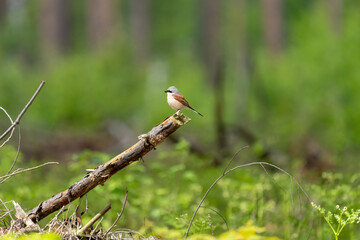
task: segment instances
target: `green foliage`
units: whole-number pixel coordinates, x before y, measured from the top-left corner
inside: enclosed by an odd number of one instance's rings
[[[128,198],[124,213],[117,226],[137,230],[144,235],[165,236],[176,238],[182,238],[186,231],[191,217],[196,207],[206,190],[223,171],[222,167],[213,168],[208,165],[209,158],[202,159],[189,152],[189,144],[183,140],[171,151],[167,151],[163,146],[159,146],[157,157],[147,157],[142,161],[135,163],[116,174],[103,186],[99,186],[82,198],[81,209],[85,208],[85,199],[87,200],[88,212],[83,215],[83,221],[87,222],[110,201],[113,207],[106,215],[102,223],[105,230],[111,225],[123,207],[126,190],[128,190]],[[256,234],[262,237],[274,235],[283,239],[321,239],[330,234],[322,223],[314,221],[310,205],[304,196],[293,182],[286,175],[267,169],[267,174],[259,165],[234,171],[225,177],[213,188],[200,209],[192,225],[190,235],[205,234],[209,237],[213,234],[218,237],[239,234],[243,236],[243,228],[258,229]],[[14,200],[20,203],[23,208],[30,209],[43,200],[65,189],[70,185],[83,177],[87,168],[93,168],[113,158],[109,154],[87,151],[80,154],[75,155],[68,166],[60,166],[38,170],[13,177],[3,184],[0,196],[11,208],[9,201]],[[356,209],[360,208],[355,200],[359,198],[358,175],[346,178],[339,174],[326,173],[323,180],[318,184],[313,184],[308,194],[313,197],[313,201],[320,202],[325,206],[330,206],[338,203]],[[8,163],[16,152],[12,148],[3,148],[0,152],[3,164]],[[344,228],[342,235],[351,240],[359,232],[356,228]],[[69,208],[71,214],[79,202],[75,201]],[[223,218],[223,216],[227,220],[228,230]],[[27,167],[27,163],[21,162],[22,166]],[[46,218],[40,224],[46,224]],[[309,229],[309,222],[314,224]]]
[[[61,240],[62,238],[58,235],[54,233],[33,233],[29,234],[16,236],[11,235],[7,235],[3,237],[0,237],[1,240]]]
[[[327,212],[326,209],[320,207],[320,205],[315,205],[317,204],[312,203],[313,208],[317,210],[323,217],[332,231],[334,235],[336,240],[340,239],[339,238],[340,233],[341,233],[345,226],[353,224],[359,224],[360,222],[360,209],[355,210],[351,208],[350,212],[346,206],[342,208],[338,205],[336,205],[336,210],[337,214],[334,213],[329,210]]]
[[[289,42],[286,51],[276,56],[265,51],[259,51],[256,63],[255,83],[252,88],[249,116],[256,129],[267,137],[269,143],[285,147],[287,143],[294,141],[302,137],[311,136],[337,152],[359,144],[360,138],[355,133],[359,126],[359,115],[353,110],[359,108],[360,99],[357,93],[360,89],[358,78],[360,73],[358,68],[353,65],[360,60],[359,50],[360,33],[353,31],[353,27],[359,20],[359,15],[352,9],[347,9],[344,21],[344,27],[340,33],[335,31],[330,25],[322,5],[315,5],[310,12],[297,20],[291,29]],[[271,121],[266,121],[267,116],[271,116]],[[275,140],[272,136],[277,136]]]
[[[314,184],[311,186],[311,190],[313,197],[312,201],[319,203],[322,207],[313,204],[313,207],[321,213],[329,225],[337,222],[339,227],[341,227],[343,239],[357,239],[353,238],[354,234],[355,229],[350,226],[347,229],[343,223],[349,224],[350,216],[354,217],[358,213],[348,209],[360,209],[360,204],[358,200],[360,196],[360,187],[358,183],[360,179],[360,175],[356,174],[349,176],[339,173],[324,172],[322,175],[322,184]],[[337,218],[333,219],[336,215],[344,218],[340,225]],[[340,234],[338,227],[335,230],[334,236]],[[334,209],[334,205],[337,205],[335,213],[330,209]],[[341,209],[338,206],[348,206]],[[346,212],[342,212],[345,208]],[[330,231],[327,235],[331,235]]]

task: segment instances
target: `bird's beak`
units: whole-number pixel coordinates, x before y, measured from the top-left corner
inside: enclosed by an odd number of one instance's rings
[[[163,91],[166,93],[171,92],[168,90]]]

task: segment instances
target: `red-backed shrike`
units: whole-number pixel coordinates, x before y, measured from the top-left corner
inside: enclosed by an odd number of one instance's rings
[[[170,107],[173,109],[177,111],[179,111],[183,109],[189,109],[193,111],[201,116],[203,116],[203,115],[192,108],[182,94],[178,91],[176,87],[172,86],[165,91],[166,94],[167,92],[167,101]]]

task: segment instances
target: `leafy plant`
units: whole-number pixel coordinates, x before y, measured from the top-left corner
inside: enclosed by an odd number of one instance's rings
[[[353,224],[359,224],[360,222],[360,209],[355,210],[351,208],[350,212],[346,206],[342,208],[338,205],[336,205],[336,212],[338,213],[334,213],[321,207],[320,205],[316,205],[316,204],[312,202],[311,205],[312,203],[313,208],[317,210],[323,217],[331,229],[334,235],[336,240],[338,240],[340,234],[345,227],[345,226]]]

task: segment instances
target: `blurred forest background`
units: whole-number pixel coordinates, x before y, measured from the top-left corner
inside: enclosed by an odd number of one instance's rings
[[[124,196],[126,185],[129,190],[129,207],[122,225],[149,233],[151,226],[164,226],[156,232],[180,229],[184,233],[185,220],[210,184],[222,173],[223,166],[240,147],[250,145],[240,155],[241,162],[266,161],[284,168],[306,185],[305,189],[315,202],[334,209],[337,204],[360,208],[359,198],[360,90],[360,2],[356,0],[185,0],[181,1],[131,0],[37,0],[0,0],[0,105],[15,118],[43,79],[46,85],[22,120],[21,157],[16,166],[21,167],[40,161],[56,160],[62,162],[64,166],[45,171],[41,177],[37,172],[11,179],[1,187],[0,197],[7,201],[14,199],[29,209],[84,175],[84,169],[96,166],[135,143],[137,136],[145,132],[174,112],[167,104],[165,90],[170,86],[176,86],[194,108],[203,114],[203,118],[189,111],[183,112],[193,120],[147,157],[145,161],[119,173],[118,181],[110,183],[92,193],[94,198],[108,194],[109,198],[100,200],[105,204],[110,199],[117,201]],[[306,209],[305,199],[297,203],[289,196],[291,181],[277,172],[271,174],[285,186],[286,194],[260,169],[242,170],[223,183],[208,203],[225,215],[234,228],[247,224],[250,219],[255,225],[267,227],[269,233],[285,239],[304,239],[310,231],[312,239],[328,239],[329,233],[321,218],[313,224],[311,207]],[[1,169],[10,169],[18,140],[14,137],[11,145],[1,149]],[[208,227],[207,211],[197,226],[202,231]],[[0,129],[6,130],[10,123],[3,113],[0,122]],[[214,216],[213,223],[219,222],[218,232],[225,231],[220,217]],[[356,229],[350,228],[346,239],[356,239]],[[89,207],[95,213],[105,205]],[[14,189],[14,184],[25,183]]]

